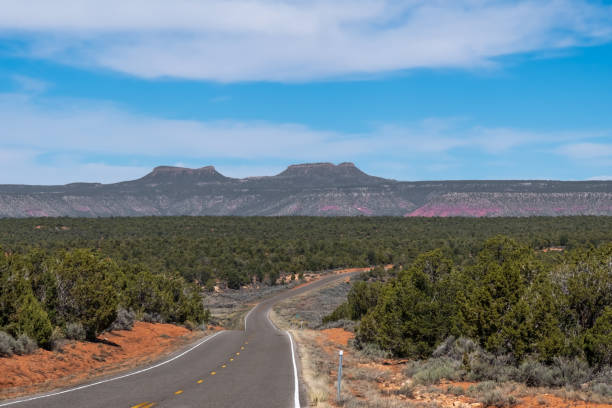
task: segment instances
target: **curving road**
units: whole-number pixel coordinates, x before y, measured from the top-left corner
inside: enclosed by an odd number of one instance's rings
[[[166,360],[148,367],[65,390],[9,401],[0,402],[0,407],[43,408],[87,407],[98,408],[206,407],[293,408],[306,405],[305,393],[300,391],[298,362],[294,344],[289,334],[276,328],[268,317],[268,312],[276,302],[324,285],[348,275],[330,275],[310,284],[287,291],[261,302],[246,315],[244,331],[234,330],[222,331],[201,340]]]

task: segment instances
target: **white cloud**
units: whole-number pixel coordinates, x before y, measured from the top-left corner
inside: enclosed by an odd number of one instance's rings
[[[348,75],[362,75],[424,67],[454,67],[467,68],[494,64],[497,57],[519,53],[556,50],[608,41],[612,36],[612,7],[583,0],[432,0],[428,1],[406,0],[336,0],[218,0],[198,1],[134,0],[130,1],[62,0],[54,1],[34,0],[26,2],[3,2],[0,17],[0,35],[23,39],[29,46],[21,50],[25,55],[56,60],[69,64],[101,67],[147,78],[174,77],[222,81],[242,81],[257,80],[288,81],[317,79]]]
[[[244,122],[232,120],[205,121],[168,119],[122,112],[111,105],[94,104],[81,100],[46,100],[22,94],[0,94],[0,121],[3,125],[0,143],[5,146],[47,151],[76,152],[80,154],[102,154],[182,157],[186,158],[217,157],[242,159],[263,158],[290,158],[298,160],[340,160],[358,156],[392,152],[397,155],[420,153],[442,153],[459,148],[478,149],[490,153],[499,153],[522,144],[544,140],[553,136],[512,129],[471,127],[452,119],[426,119],[420,123],[400,125],[379,125],[365,133],[347,133],[313,129],[300,124],[257,121]]]
[[[23,75],[14,75],[11,77],[16,84],[17,84],[22,92],[39,93],[45,92],[50,86],[48,82],[35,78]]]
[[[544,151],[587,159],[593,155],[612,154],[612,145],[590,143],[607,134],[600,132],[537,132],[518,129],[475,126],[466,119],[448,118],[429,118],[416,123],[377,125],[362,133],[351,133],[311,128],[302,124],[228,120],[216,121],[179,120],[128,113],[108,104],[95,104],[86,100],[49,99],[29,94],[0,94],[0,183],[61,183],[77,181],[113,182],[141,176],[149,170],[148,164],[186,163],[192,167],[214,164],[225,174],[236,177],[276,174],[288,163],[324,161],[354,161],[366,163],[364,168],[374,170],[366,164],[387,161],[387,176],[401,178],[407,172],[398,170],[404,167],[411,175],[422,169],[429,174],[447,174],[450,166],[458,170],[467,163],[465,157],[476,155],[480,159],[512,161],[523,151]]]
[[[48,164],[38,162],[38,157],[46,152],[35,150],[8,148],[0,146],[0,184],[31,184],[48,185],[63,184],[73,182],[97,182],[110,183],[139,178],[151,170],[145,167],[133,166],[111,165],[103,163],[89,162],[81,162],[77,160],[62,160],[58,163]]]
[[[567,144],[562,146],[557,149],[558,153],[569,157],[573,159],[585,160],[586,159],[603,159],[607,158],[611,159],[610,164],[612,164],[612,144],[594,143],[587,142],[585,143],[581,143]]]
[[[589,180],[596,181],[612,181],[612,175],[608,175],[610,176],[597,176],[589,178]]]

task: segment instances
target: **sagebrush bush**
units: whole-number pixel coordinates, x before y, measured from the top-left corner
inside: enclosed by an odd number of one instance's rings
[[[405,383],[395,392],[408,398],[412,398],[414,397],[415,385],[414,383]]]
[[[516,378],[517,367],[513,366],[510,356],[496,356],[481,349],[478,349],[467,357],[467,369],[466,379],[474,381],[491,380],[499,382],[504,382]]]
[[[520,365],[516,374],[516,378],[519,382],[523,382],[528,386],[534,387],[549,386],[557,386],[561,384],[561,373],[558,367],[550,366],[546,366],[538,361],[529,358]]]
[[[447,394],[451,394],[457,396],[463,395],[465,394],[465,390],[462,387],[458,386],[454,386],[452,385],[447,387],[446,392]]]
[[[127,310],[124,308],[119,308],[117,312],[117,317],[111,325],[109,330],[131,330],[133,327],[135,319],[135,313],[131,310]]]
[[[70,323],[66,324],[65,332],[66,338],[74,340],[78,340],[80,341],[85,340],[86,334],[82,324],[79,322]]]
[[[3,331],[0,331],[0,356],[11,356],[14,354],[16,343],[15,339],[9,334]]]
[[[593,392],[600,395],[608,397],[612,397],[612,385],[611,385],[604,383],[594,383],[596,384],[592,384],[590,388],[592,392]]]
[[[553,366],[557,367],[560,373],[559,382],[563,385],[578,386],[591,380],[593,376],[593,371],[589,366],[587,362],[576,358],[572,359],[557,357],[553,361]]]
[[[355,344],[361,354],[365,356],[374,358],[378,359],[382,359],[391,357],[391,352],[382,349],[377,345],[373,343],[364,343],[356,342]]]
[[[61,349],[62,343],[66,340],[66,336],[64,330],[63,331],[61,327],[55,327],[51,335],[50,340],[50,344],[52,349],[55,350]]]
[[[445,357],[440,358],[434,358],[423,361],[415,361],[409,364],[404,373],[407,375],[412,377],[416,383],[427,385],[435,384],[439,383],[441,379],[456,380],[461,378],[463,373],[461,369],[461,364],[455,360]]]
[[[439,344],[432,354],[433,357],[448,357],[459,361],[463,360],[464,355],[472,353],[481,349],[476,342],[468,338],[462,337],[457,338],[453,336],[450,336]]]
[[[38,349],[38,345],[35,340],[31,339],[30,337],[25,334],[21,334],[17,339],[15,343],[15,354],[24,355],[33,353]]]
[[[612,386],[612,365],[608,365],[600,368],[595,374],[592,379],[593,383],[604,383],[608,385]]]
[[[486,407],[494,406],[499,408],[512,406],[516,405],[518,401],[513,396],[506,393],[499,389],[495,389],[484,392],[478,399]]]
[[[163,319],[161,315],[157,313],[150,313],[146,312],[142,314],[142,319],[144,322],[153,323],[164,323]]]
[[[593,371],[586,362],[578,359],[554,358],[552,365],[545,365],[538,361],[531,359],[525,361],[519,366],[514,379],[529,386],[546,386],[550,387],[567,386],[579,387],[593,378]]]

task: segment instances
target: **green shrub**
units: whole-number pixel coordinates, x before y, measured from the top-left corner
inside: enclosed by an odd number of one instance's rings
[[[611,365],[612,363],[612,306],[608,306],[595,322],[594,326],[586,332],[584,340],[584,347],[587,358],[591,364],[598,366]]]
[[[30,292],[19,300],[19,306],[17,310],[17,320],[15,330],[28,336],[27,337],[43,347],[50,347],[50,340],[53,328],[46,312]]]
[[[115,319],[121,290],[124,285],[124,278],[118,267],[113,261],[86,250],[76,250],[64,253],[52,266],[58,281],[58,311],[65,321],[77,321],[82,324],[87,340],[94,340],[98,334],[109,327]]]

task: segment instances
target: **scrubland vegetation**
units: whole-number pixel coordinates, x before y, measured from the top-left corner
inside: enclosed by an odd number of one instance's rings
[[[391,274],[379,271],[372,274],[370,281],[355,285],[346,302],[328,320],[342,318],[357,321],[357,345],[377,348],[398,356],[428,357],[449,336],[471,338],[484,352],[506,357],[514,367],[531,360],[549,366],[558,358],[586,360],[593,373],[610,364],[610,259],[612,235],[612,217],[504,218],[480,219],[467,218],[427,219],[382,217],[330,218],[298,217],[147,217],[97,219],[46,218],[0,220],[0,332],[0,353],[8,354],[32,348],[32,341],[43,347],[52,347],[56,339],[64,337],[92,339],[108,328],[128,327],[133,319],[183,323],[193,328],[210,317],[201,300],[219,279],[233,289],[254,281],[273,284],[281,274],[392,263],[403,266]],[[563,246],[565,253],[540,251],[551,246]]]
[[[180,275],[167,273],[155,274],[140,266],[120,265],[111,259],[89,249],[78,249],[49,254],[34,248],[22,254],[4,252],[0,259],[0,355],[25,354],[34,351],[38,347],[51,348],[62,339],[93,340],[105,329],[130,329],[135,319],[147,321],[181,323],[194,326],[209,319],[208,313],[203,307],[199,287],[186,282]]]
[[[437,383],[442,379],[469,381],[519,382],[534,387],[572,387],[576,390],[585,385],[601,394],[610,395],[612,372],[612,243],[577,248],[552,256],[543,256],[528,246],[506,237],[499,236],[485,241],[482,248],[471,261],[455,264],[452,254],[443,249],[426,252],[396,274],[385,278],[364,276],[365,281],[356,283],[347,296],[347,300],[323,320],[328,323],[342,319],[356,320],[356,348],[374,347],[400,357],[408,357],[417,360],[407,368],[414,382],[427,385]]]

